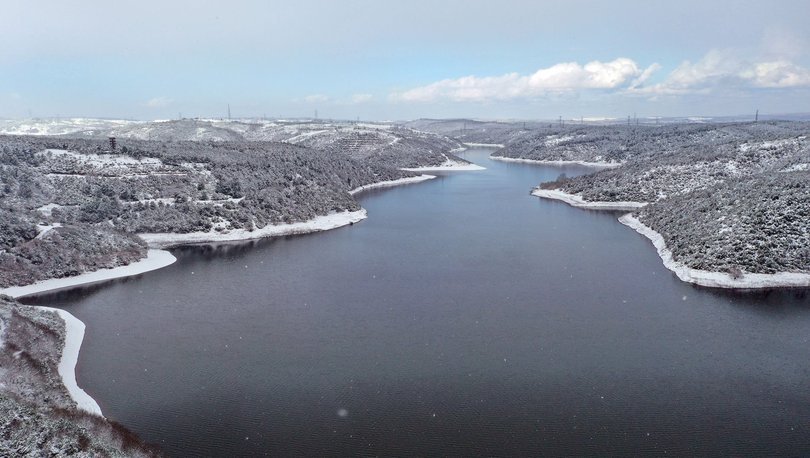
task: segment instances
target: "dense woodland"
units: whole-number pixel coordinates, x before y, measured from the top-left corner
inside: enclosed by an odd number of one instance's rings
[[[111,151],[109,141],[84,132],[60,137],[0,136],[0,287],[24,284],[43,279],[75,275],[87,271],[127,264],[145,256],[147,247],[136,235],[142,233],[252,230],[271,224],[298,222],[334,212],[359,210],[359,205],[348,192],[363,185],[415,175],[397,167],[438,165],[450,158],[463,162],[449,152],[459,144],[439,136],[402,129],[356,129],[352,126],[313,134],[307,124],[303,136],[312,146],[283,142],[231,140],[143,140],[119,137],[116,151]],[[358,142],[351,142],[358,134],[368,138]],[[178,121],[181,130],[190,127]]]
[[[728,181],[657,202],[642,209],[637,216],[646,224],[661,233],[673,253],[677,253],[677,260],[693,268],[727,272],[735,276],[745,272],[769,273],[802,271],[810,273],[810,171],[805,171],[763,173],[747,179]]]

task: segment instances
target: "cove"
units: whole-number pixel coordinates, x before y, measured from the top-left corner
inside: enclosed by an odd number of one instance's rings
[[[23,302],[65,308],[88,326],[77,366],[79,385],[94,397],[107,418],[119,421],[172,456],[310,455],[401,455],[674,454],[683,455],[810,454],[810,302],[804,289],[742,293],[709,290],[683,283],[665,268],[649,241],[616,221],[620,213],[588,211],[530,196],[531,188],[564,172],[569,176],[591,172],[582,166],[558,167],[491,161],[488,149],[472,149],[461,155],[487,170],[447,173],[423,183],[359,193],[369,219],[331,231],[245,243],[173,248],[178,261],[169,267],[128,279],[29,298]]]

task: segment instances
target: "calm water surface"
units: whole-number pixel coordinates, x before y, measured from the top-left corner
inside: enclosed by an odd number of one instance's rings
[[[711,291],[682,283],[664,267],[648,241],[616,221],[617,214],[585,211],[529,196],[530,187],[566,172],[570,177],[588,170],[493,162],[485,150],[474,150],[465,156],[488,170],[457,173],[424,183],[366,193],[360,199],[370,217],[359,224],[323,233],[219,247],[190,247],[174,250],[179,261],[171,267],[134,278],[37,298],[36,302],[66,308],[88,325],[78,367],[79,383],[97,400],[106,414],[174,456],[333,455],[743,454],[810,455],[810,301],[801,290],[748,294]]]

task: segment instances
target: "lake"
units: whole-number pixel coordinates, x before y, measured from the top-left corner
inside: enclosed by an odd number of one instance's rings
[[[120,422],[172,456],[312,455],[402,455],[675,454],[679,455],[810,454],[810,302],[804,290],[739,293],[709,290],[683,283],[664,267],[649,241],[616,221],[618,213],[585,211],[528,195],[539,182],[590,172],[584,167],[552,167],[491,161],[486,149],[473,149],[462,155],[488,170],[453,173],[419,184],[367,192],[359,197],[369,216],[364,222],[327,232],[230,245],[185,247],[173,250],[179,261],[168,268],[127,279],[25,300],[65,308],[86,323],[87,331],[78,366],[78,383],[97,400],[107,417]]]

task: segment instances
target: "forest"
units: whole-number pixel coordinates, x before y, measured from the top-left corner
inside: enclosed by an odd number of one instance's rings
[[[399,167],[439,165],[449,158],[466,163],[451,153],[459,144],[448,138],[401,128],[372,129],[347,126],[310,131],[309,126],[297,126],[295,131],[307,141],[209,140],[176,140],[176,132],[191,127],[179,121],[166,140],[118,138],[114,152],[108,139],[96,133],[76,132],[62,136],[0,136],[0,287],[21,285],[44,279],[72,276],[88,271],[125,265],[146,256],[147,246],[136,234],[145,233],[251,230],[269,225],[306,221],[328,213],[359,210],[359,205],[349,191],[365,185],[417,175]]]

